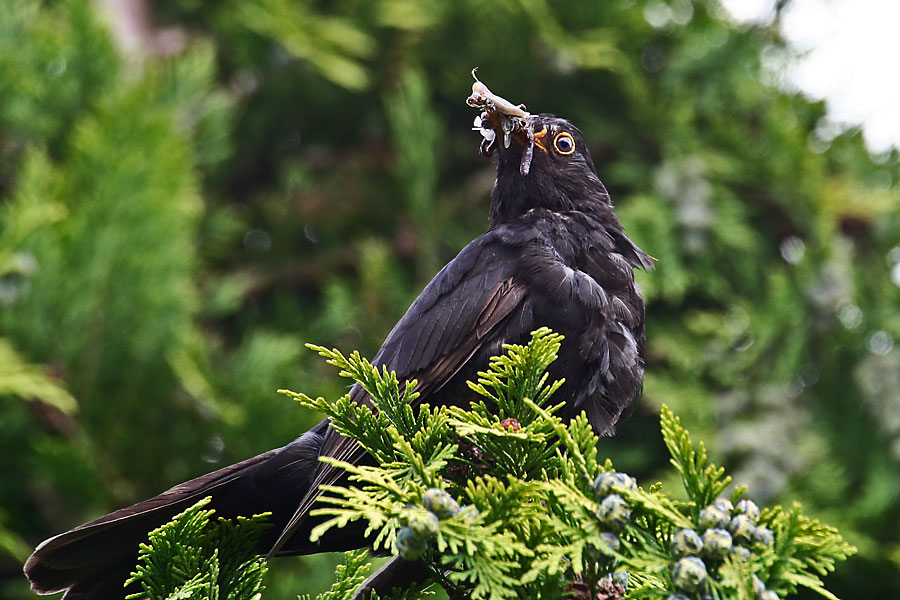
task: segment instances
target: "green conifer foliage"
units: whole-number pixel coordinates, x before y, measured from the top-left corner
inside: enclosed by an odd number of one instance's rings
[[[348,394],[334,402],[285,391],[303,404],[324,411],[338,431],[359,441],[377,460],[377,466],[359,466],[331,459],[322,459],[350,473],[350,487],[325,486],[324,506],[311,513],[327,517],[312,533],[312,539],[354,521],[365,521],[375,551],[385,550],[422,563],[428,578],[394,594],[399,598],[422,598],[428,583],[441,585],[452,597],[483,599],[580,597],[734,599],[788,597],[803,587],[835,600],[820,578],[855,551],[835,530],[803,515],[799,505],[761,509],[738,487],[725,497],[731,478],[709,461],[704,446],[695,446],[678,418],[665,406],[660,417],[662,436],[684,487],[673,494],[658,483],[644,487],[597,455],[597,438],[584,414],[567,424],[555,417],[550,395],[562,382],[547,383],[546,368],[555,358],[563,337],[541,328],[526,346],[508,346],[472,387],[488,401],[474,402],[470,408],[413,406],[417,397],[391,373],[376,369],[356,352],[347,357],[336,350],[315,348],[344,375],[363,385],[373,397],[373,407],[352,404]],[[151,544],[141,546],[141,563],[134,577],[149,597],[255,598],[265,568],[252,561],[254,535],[258,534],[258,518],[223,524],[210,536],[209,516],[200,503],[150,535]],[[348,553],[335,573],[335,584],[317,600],[350,599],[368,572],[365,550]],[[216,583],[234,581],[241,584],[216,592]],[[475,448],[482,460],[471,461]]]
[[[361,384],[374,398],[373,408],[352,403],[347,395],[335,402],[289,393],[306,406],[326,412],[339,432],[356,439],[378,460],[378,467],[359,466],[331,459],[322,459],[350,472],[350,488],[327,486],[326,506],[311,513],[329,517],[311,533],[314,540],[333,528],[359,520],[366,522],[376,550],[393,550],[406,558],[423,560],[434,581],[451,593],[484,599],[558,597],[581,588],[595,595],[622,577],[630,598],[658,598],[680,592],[694,597],[752,598],[756,585],[786,598],[802,586],[834,599],[819,579],[855,551],[834,530],[802,515],[799,506],[759,510],[740,487],[723,497],[732,479],[710,462],[703,444],[695,448],[679,419],[663,406],[660,430],[684,489],[668,491],[660,483],[642,487],[598,456],[597,438],[584,414],[566,424],[553,415],[552,394],[563,382],[548,383],[546,368],[556,357],[562,337],[545,328],[534,332],[528,346],[508,346],[471,387],[485,398],[469,408],[410,406],[418,398],[391,373],[376,369],[356,352],[346,357],[338,351],[315,347],[341,374]],[[695,547],[682,551],[676,532],[706,531]],[[708,518],[714,512],[722,515],[720,523]],[[424,526],[426,515],[431,515],[434,525]]]
[[[139,563],[125,585],[140,584],[141,590],[126,597],[130,600],[145,598],[150,600],[189,599],[216,600],[259,600],[263,588],[262,579],[266,571],[266,562],[257,559],[253,552],[259,538],[265,530],[267,514],[244,518],[240,517],[234,521],[223,519],[213,520],[215,510],[203,510],[211,499],[205,498],[175,517],[168,523],[149,533],[149,542],[140,546]]]

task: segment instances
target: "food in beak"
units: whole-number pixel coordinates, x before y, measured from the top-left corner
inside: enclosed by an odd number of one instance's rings
[[[534,132],[529,121],[535,119],[525,109],[525,105],[516,105],[502,97],[495,94],[476,77],[471,94],[467,99],[467,103],[470,107],[481,109],[481,114],[474,119],[473,130],[478,131],[482,134],[481,151],[485,156],[492,156],[498,133],[503,135],[503,148],[509,148],[514,134],[520,134],[524,140],[520,139],[524,147],[519,172],[524,176],[529,173],[534,149]]]

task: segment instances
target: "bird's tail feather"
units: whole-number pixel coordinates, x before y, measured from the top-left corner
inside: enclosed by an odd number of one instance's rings
[[[64,600],[103,600],[125,597],[124,581],[135,566],[139,543],[146,541],[148,532],[160,526],[204,497],[212,496],[210,507],[216,510],[217,516],[231,517],[273,512],[274,536],[291,516],[301,498],[305,496],[317,466],[323,431],[328,423],[323,423],[285,447],[273,450],[178,485],[155,497],[114,512],[49,539],[40,544],[26,563],[24,570],[36,593],[46,594],[67,590]],[[298,554],[313,550],[304,548],[301,544],[284,552]],[[266,537],[261,543],[270,545],[274,539]],[[265,553],[268,547],[261,547],[260,552]]]

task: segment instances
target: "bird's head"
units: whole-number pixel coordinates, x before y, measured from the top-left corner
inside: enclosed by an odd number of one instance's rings
[[[481,82],[476,80],[467,103],[481,111],[472,128],[482,133],[481,152],[487,156],[498,154],[498,173],[492,197],[492,220],[494,224],[514,218],[534,208],[545,208],[556,211],[578,210],[585,212],[611,213],[611,205],[608,193],[598,177],[590,154],[581,132],[568,121],[548,114],[531,114],[525,111],[524,105],[516,105],[493,93]]]

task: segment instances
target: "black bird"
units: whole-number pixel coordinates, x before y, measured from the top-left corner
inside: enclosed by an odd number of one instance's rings
[[[482,111],[475,128],[483,133],[482,153],[498,155],[497,177],[491,197],[490,229],[469,244],[433,278],[390,333],[372,363],[395,371],[401,380],[417,379],[421,400],[433,405],[451,403],[466,406],[473,395],[465,383],[508,343],[527,343],[531,331],[545,325],[566,336],[557,361],[551,366],[551,377],[567,379],[557,395],[566,402],[561,417],[570,418],[585,410],[598,434],[609,434],[637,397],[643,382],[644,304],[634,281],[634,268],[652,269],[651,259],[628,238],[614,213],[610,198],[599,178],[581,132],[566,120],[548,115],[532,115],[491,92],[477,81],[468,102]],[[366,544],[361,530],[336,530],[313,545],[308,537],[315,520],[306,516],[319,495],[318,485],[337,482],[341,473],[317,460],[323,455],[357,463],[369,459],[355,441],[339,436],[324,421],[289,444],[178,485],[156,497],[122,509],[42,542],[24,568],[35,592],[45,594],[66,590],[64,600],[123,598],[125,580],[136,563],[138,545],[154,529],[204,496],[213,497],[211,505],[224,518],[272,511],[272,534],[261,542],[260,553],[295,555],[355,548]],[[350,394],[357,402],[370,402],[364,390],[355,385]]]

